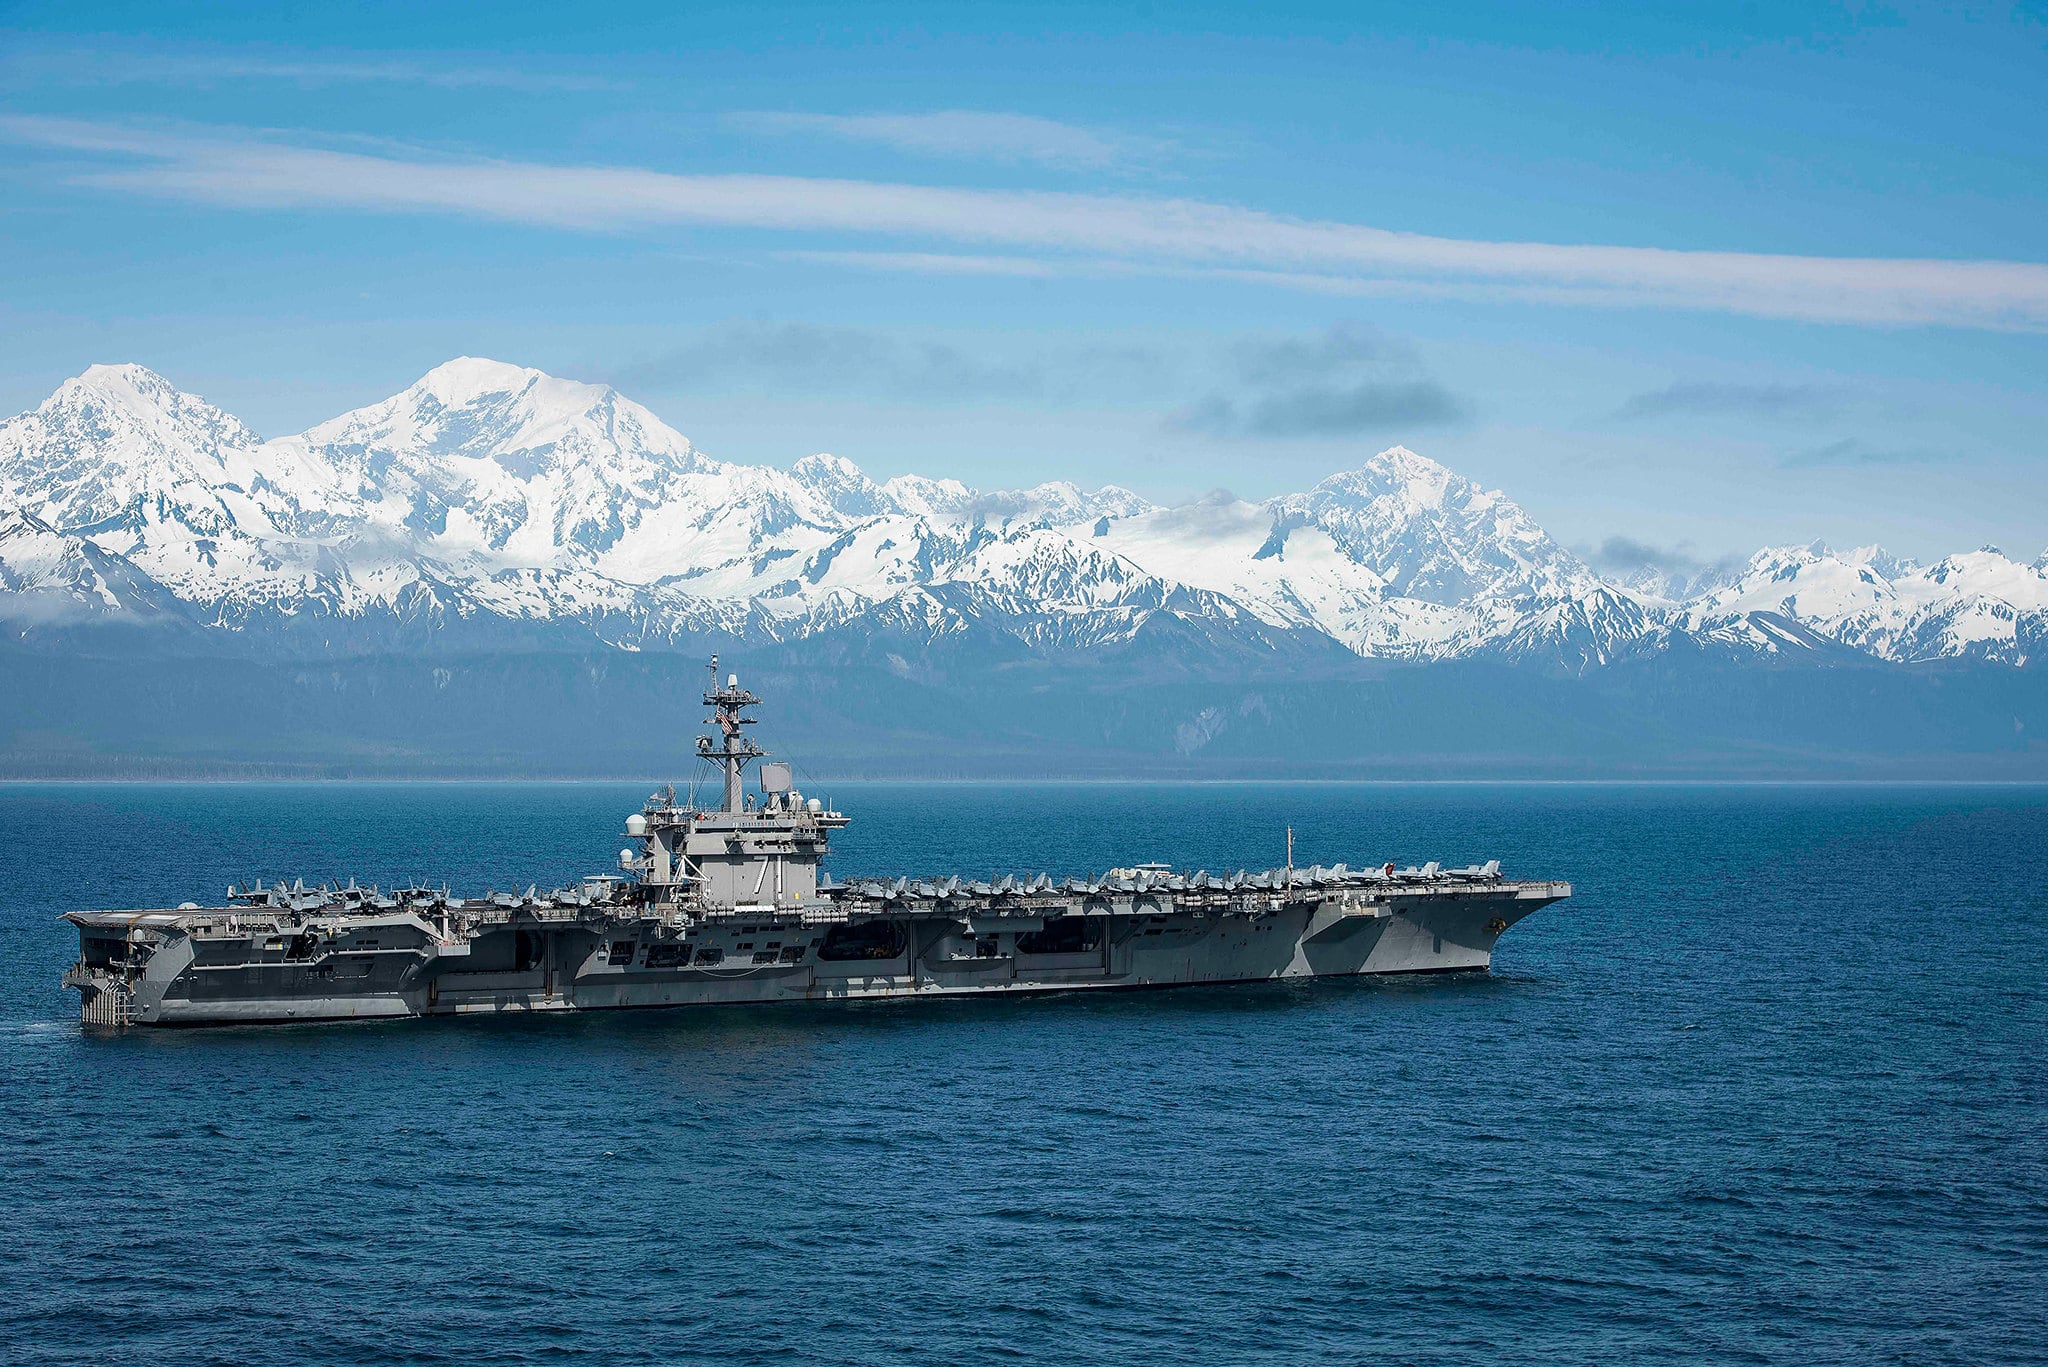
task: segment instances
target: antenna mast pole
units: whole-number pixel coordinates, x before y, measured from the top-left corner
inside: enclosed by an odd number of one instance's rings
[[[742,727],[754,724],[755,719],[741,715],[743,708],[758,705],[761,699],[738,685],[736,675],[730,676],[721,687],[718,677],[718,657],[714,653],[709,664],[710,682],[702,700],[715,714],[705,720],[720,727],[721,743],[714,750],[712,739],[706,736],[696,738],[699,757],[717,762],[723,771],[724,785],[723,812],[736,813],[742,810],[742,777],[745,764],[767,753],[742,736]]]

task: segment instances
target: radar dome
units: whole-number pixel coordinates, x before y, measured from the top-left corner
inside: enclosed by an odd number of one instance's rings
[[[815,814],[823,812],[823,805],[821,800],[817,798],[810,798],[806,805],[809,812]]]
[[[628,836],[637,837],[645,835],[647,828],[647,822],[644,815],[636,812],[628,816],[625,820],[625,831]]]
[[[621,849],[619,856],[620,868],[631,868],[636,858],[635,852],[630,849]]]
[[[737,674],[729,674],[727,681],[727,688],[738,688]]]

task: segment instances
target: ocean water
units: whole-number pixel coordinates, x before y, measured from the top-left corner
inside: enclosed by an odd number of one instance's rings
[[[1276,864],[1291,823],[1299,862],[1501,858],[1511,874],[1570,877],[1578,893],[1508,935],[1491,974],[992,1001],[687,1010],[573,1017],[85,1035],[57,979],[76,946],[62,908],[174,904],[250,875],[444,877],[472,891],[605,869],[639,785],[376,785],[0,786],[0,1359],[7,1362],[1244,1363],[1640,1361],[1926,1363],[2048,1360],[2048,790],[2023,788],[1532,786],[838,786],[828,795],[854,815],[834,868],[847,873],[1093,869],[1149,857],[1217,869]]]

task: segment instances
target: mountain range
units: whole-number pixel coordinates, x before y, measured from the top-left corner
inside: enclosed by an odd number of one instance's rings
[[[843,457],[811,454],[787,469],[719,462],[615,389],[465,357],[437,367],[401,393],[294,435],[264,440],[237,419],[138,365],[92,366],[34,410],[0,423],[0,616],[16,681],[107,666],[199,678],[238,661],[372,677],[431,659],[428,677],[521,658],[605,670],[633,656],[646,679],[714,648],[797,673],[826,667],[872,679],[875,705],[887,706],[889,679],[1016,715],[1015,697],[1048,689],[1113,696],[1126,717],[1145,711],[1141,685],[1178,712],[1112,750],[1183,758],[1274,735],[1271,690],[1428,691],[1418,680],[1499,677],[1505,690],[1577,686],[1581,697],[1612,693],[1619,680],[1812,669],[1880,693],[1947,678],[1951,696],[1997,695],[1983,724],[2034,756],[2028,725],[2048,630],[2048,554],[2028,563],[1989,547],[1920,565],[1873,548],[1777,547],[1690,582],[1604,576],[1545,532],[1521,506],[1402,446],[1383,451],[1303,492],[1252,502],[1221,493],[1169,508],[1114,486],[981,491],[952,480],[907,475],[876,482]],[[90,751],[97,723],[48,698],[18,710],[12,753],[64,733]],[[1232,686],[1259,679],[1261,706],[1197,704],[1174,691]],[[970,728],[953,740],[967,751],[990,740]],[[1074,716],[1044,721],[1066,735]]]

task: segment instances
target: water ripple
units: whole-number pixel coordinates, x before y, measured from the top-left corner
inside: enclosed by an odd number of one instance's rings
[[[279,802],[280,788],[99,789],[0,789],[0,1252],[0,1361],[273,1363],[1086,1362],[1909,1362],[2041,1361],[2048,1338],[2048,1065],[2039,1046],[2048,894],[2013,851],[2048,849],[2048,794],[2016,789],[1310,788],[1136,790],[865,789],[841,867],[880,871],[1029,863],[1032,849],[1180,849],[1211,868],[1252,864],[1281,806],[1311,857],[1345,858],[1361,829],[1390,853],[1567,873],[1581,895],[1515,931],[1493,976],[1000,1001],[114,1035],[82,1034],[54,980],[73,945],[53,916],[86,886],[136,905],[241,877],[255,841],[343,871],[394,849],[468,883],[560,880],[611,851],[575,843],[638,803],[639,786],[362,785]],[[123,829],[148,856],[115,872],[65,866],[80,828]]]

